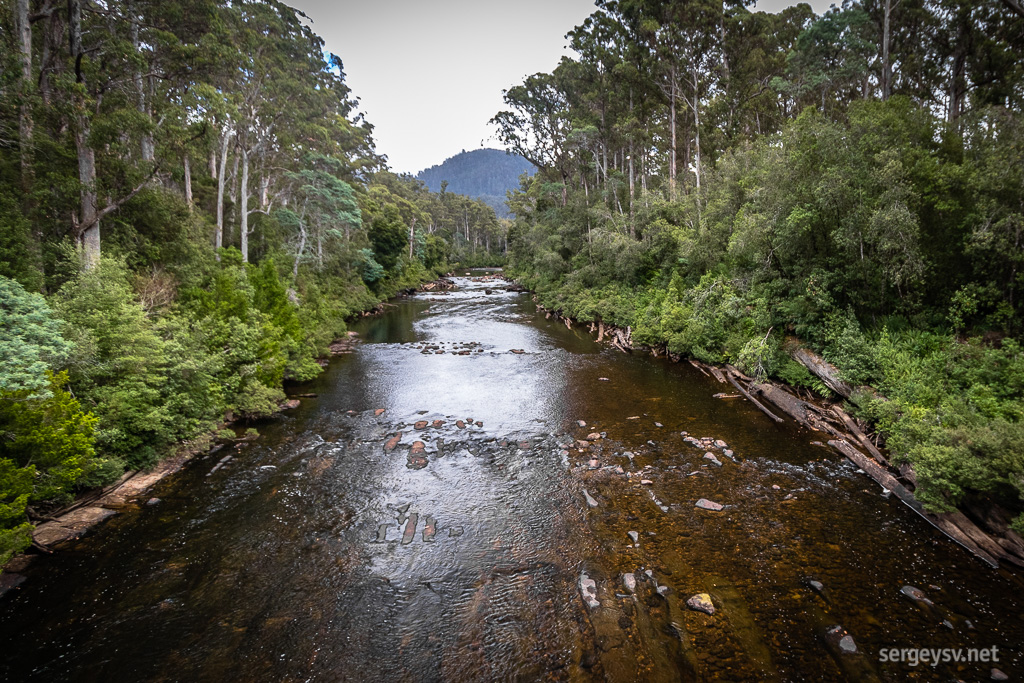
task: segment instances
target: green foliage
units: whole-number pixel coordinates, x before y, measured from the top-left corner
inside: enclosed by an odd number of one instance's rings
[[[41,295],[28,292],[16,281],[0,276],[0,391],[13,393],[28,392],[33,394],[46,391],[50,385],[47,370],[62,363],[67,357],[72,347],[61,335],[60,322],[54,318],[50,309]]]
[[[65,388],[68,378],[65,373],[51,377],[49,396],[44,398],[32,397],[25,392],[4,392],[0,401],[0,430],[4,437],[0,444],[0,458],[9,460],[21,467],[32,467],[35,475],[30,500],[35,501],[64,501],[82,478],[93,469],[94,450],[93,445],[97,420],[93,415],[83,412],[79,402]]]
[[[887,398],[859,397],[865,415],[875,419],[897,459],[913,463],[921,485],[919,496],[931,509],[948,510],[972,491],[989,493],[1012,503],[1024,499],[1024,421],[1024,357],[1019,344],[1007,338],[999,348],[988,347],[976,339],[963,343],[945,335],[909,332],[896,335],[885,330],[873,344],[873,354],[880,371],[879,387]]]
[[[359,255],[362,261],[361,276],[364,282],[371,284],[376,282],[385,276],[385,272],[384,267],[376,261],[374,251],[368,248],[360,249]]]
[[[0,567],[5,564],[11,555],[28,547],[32,539],[33,525],[26,520],[25,511],[32,489],[32,482],[35,471],[33,467],[20,467],[10,459],[0,458]]]
[[[394,271],[402,254],[408,249],[407,235],[408,229],[403,223],[396,208],[390,205],[386,209],[384,215],[376,217],[371,224],[368,235],[373,246],[374,258],[382,266],[385,271]]]
[[[135,299],[124,264],[106,259],[98,267],[82,273],[63,287],[55,299],[56,312],[66,321],[66,337],[76,345],[76,353],[69,363],[70,378],[78,396],[99,419],[96,443],[105,452],[117,456],[134,467],[147,466],[155,462],[159,449],[173,443],[179,434],[175,418],[166,401],[167,378],[173,372],[169,366],[165,340],[158,335],[152,322]]]

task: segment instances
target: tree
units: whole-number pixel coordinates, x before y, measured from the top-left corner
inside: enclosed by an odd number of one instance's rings
[[[25,393],[30,396],[45,395],[51,384],[47,373],[50,368],[59,367],[68,357],[73,347],[62,337],[60,321],[56,319],[41,295],[26,292],[20,284],[0,275],[0,373],[0,392]]]

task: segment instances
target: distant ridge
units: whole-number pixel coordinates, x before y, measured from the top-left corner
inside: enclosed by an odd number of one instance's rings
[[[468,152],[464,150],[439,164],[423,170],[416,177],[424,182],[431,191],[440,192],[442,181],[448,180],[447,191],[480,199],[492,206],[499,217],[508,217],[509,211],[505,203],[507,190],[519,188],[519,177],[524,171],[532,175],[536,169],[529,161],[517,155],[511,155],[502,150],[490,149],[479,149]]]

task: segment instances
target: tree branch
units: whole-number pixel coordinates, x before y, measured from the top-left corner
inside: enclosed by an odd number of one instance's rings
[[[1024,3],[1021,2],[1021,0],[1002,0],[1002,3],[1008,8],[1022,18],[1024,18]]]
[[[73,225],[74,229],[76,235],[80,235],[111,213],[136,196],[156,175],[159,169],[159,164],[154,164],[152,169],[145,179],[126,195],[116,201],[109,204],[98,212],[94,220],[85,224],[75,221]]]

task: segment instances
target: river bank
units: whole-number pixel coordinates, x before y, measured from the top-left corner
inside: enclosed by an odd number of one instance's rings
[[[840,370],[812,350],[796,342],[790,344],[789,355],[825,384],[839,400],[830,401],[805,391],[803,395],[794,387],[781,383],[751,378],[731,365],[716,366],[670,352],[666,341],[657,346],[633,345],[631,328],[624,329],[598,321],[579,321],[537,304],[537,310],[572,329],[574,324],[596,336],[596,341],[613,347],[624,353],[638,351],[678,362],[685,360],[707,376],[727,386],[731,385],[739,394],[730,395],[724,392],[715,396],[722,399],[741,398],[750,402],[769,419],[781,424],[783,420],[754,396],[762,399],[804,428],[819,433],[831,448],[849,460],[881,486],[887,495],[891,493],[953,541],[994,569],[1004,562],[1019,568],[1024,567],[1024,539],[1011,526],[1012,514],[994,503],[976,503],[953,511],[937,512],[926,508],[913,494],[918,484],[912,464],[905,462],[897,468],[878,447],[879,434],[871,432],[872,425],[856,423],[841,407],[844,398],[848,400],[855,390],[870,392],[885,400],[873,387],[854,387],[842,379]]]
[[[20,573],[39,555],[54,553],[54,547],[79,538],[92,528],[122,511],[144,504],[143,498],[150,489],[165,478],[176,473],[197,455],[209,455],[225,449],[230,452],[221,461],[226,462],[232,458],[230,451],[241,447],[244,442],[259,437],[252,427],[241,434],[241,429],[255,422],[264,421],[298,406],[301,399],[309,396],[282,396],[272,412],[265,409],[257,416],[238,415],[229,410],[218,425],[174,446],[165,457],[159,459],[152,467],[128,470],[108,485],[80,492],[73,501],[58,508],[34,513],[31,550],[26,554],[16,554],[0,568],[0,595],[21,584],[24,578]],[[347,319],[347,323],[384,312],[389,299],[414,292],[428,282],[439,282],[437,273],[429,273],[430,279],[402,283],[392,288],[391,293],[386,299],[366,302],[363,308],[352,313]],[[359,339],[352,333],[348,332],[326,345],[323,354],[314,360],[321,368],[326,367],[330,358],[352,352]]]

